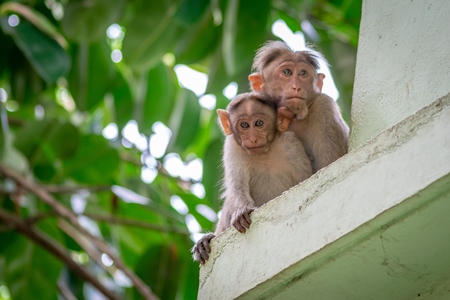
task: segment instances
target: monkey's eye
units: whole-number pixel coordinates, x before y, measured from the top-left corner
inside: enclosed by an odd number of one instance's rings
[[[255,122],[255,126],[260,127],[264,125],[264,121],[260,120],[258,120]]]
[[[301,70],[299,74],[300,76],[304,76],[303,77],[308,75],[308,72],[305,70]]]
[[[240,122],[240,127],[243,128],[248,128],[249,126],[250,125],[246,122],[242,122],[241,124]]]
[[[282,72],[283,75],[292,75],[292,71],[289,69],[283,69]]]

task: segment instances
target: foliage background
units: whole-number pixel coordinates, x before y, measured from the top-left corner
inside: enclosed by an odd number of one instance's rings
[[[333,76],[340,93],[339,103],[345,119],[349,121],[361,8],[361,0],[174,0],[156,1],[134,0],[31,0],[11,2],[0,1],[0,105],[2,131],[0,138],[0,299],[57,299],[92,299],[97,293],[85,272],[120,298],[133,299],[151,298],[155,295],[162,299],[196,299],[199,267],[189,256],[196,230],[187,226],[189,220],[196,219],[203,232],[213,230],[215,224],[197,209],[199,204],[206,205],[216,212],[220,210],[219,191],[222,134],[216,123],[216,112],[200,107],[196,94],[180,86],[174,70],[174,65],[183,64],[207,74],[209,78],[206,93],[216,96],[216,108],[224,108],[229,101],[223,94],[223,89],[231,82],[238,83],[238,92],[249,91],[247,79],[255,50],[265,41],[276,39],[270,28],[277,19],[283,19],[292,31],[303,31],[307,41],[315,44],[331,63]],[[147,144],[155,129],[154,125],[158,120],[171,129],[172,135],[166,153],[177,153],[186,164],[198,158],[203,161],[203,177],[199,180],[170,175],[164,167],[165,157],[153,158],[147,147],[134,144],[123,137],[122,130],[130,120],[135,120],[141,135]],[[117,125],[119,137],[108,141],[101,132],[111,122]],[[109,39],[105,31],[113,23],[119,24],[124,32],[118,39]],[[176,194],[187,206],[188,212],[180,212],[172,207],[170,200]],[[196,196],[189,190],[194,183],[202,183],[206,191],[203,199]],[[141,174],[146,171],[158,172],[151,184],[141,180]],[[110,59],[112,50],[121,50],[123,60],[116,64]],[[19,16],[19,25],[8,24],[12,15]],[[62,249],[65,258],[56,257],[54,248]],[[77,202],[86,205],[80,209],[73,204]],[[132,280],[124,280],[124,271]],[[105,252],[114,262],[108,262]]]

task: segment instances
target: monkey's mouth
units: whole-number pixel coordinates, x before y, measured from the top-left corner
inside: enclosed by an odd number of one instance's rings
[[[292,96],[290,97],[286,97],[285,100],[289,100],[291,99],[305,101],[306,99],[306,97],[298,96]]]
[[[265,144],[261,146],[251,147],[247,147],[247,152],[251,155],[256,155],[265,153],[269,150],[268,149]]]

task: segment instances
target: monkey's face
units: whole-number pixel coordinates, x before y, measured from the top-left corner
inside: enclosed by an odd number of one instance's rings
[[[291,53],[282,56],[271,62],[263,72],[264,83],[263,87],[266,93],[282,101],[292,99],[298,101],[305,101],[309,102],[315,98],[320,94],[320,90],[317,85],[318,75],[316,69],[310,64],[302,53]]]
[[[246,101],[230,117],[235,139],[249,155],[260,155],[268,152],[276,133],[276,113],[266,105],[259,104],[253,101]]]

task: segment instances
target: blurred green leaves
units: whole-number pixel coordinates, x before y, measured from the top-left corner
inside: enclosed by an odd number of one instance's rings
[[[165,53],[172,52],[177,41],[181,36],[182,31],[178,24],[174,22],[174,16],[179,6],[178,1],[152,1],[138,0],[129,5],[129,12],[130,16],[125,20],[124,25],[127,29],[127,33],[124,39],[122,48],[124,60],[132,69],[138,72],[142,72],[151,68],[159,61]]]
[[[69,71],[71,63],[69,56],[61,46],[53,39],[39,30],[31,23],[25,19],[19,19],[17,16],[18,24],[14,27],[8,24],[8,18],[2,16],[1,21],[1,26],[4,32],[12,36],[16,44],[27,58],[38,74],[49,84],[55,83],[58,78],[65,75]]]
[[[270,0],[259,0],[255,8],[255,3],[250,1],[229,0],[226,12],[226,17],[224,21],[224,27],[222,49],[224,57],[224,65],[229,75],[236,75],[251,63],[256,50],[263,44],[267,36],[268,26],[267,22],[270,9]]]
[[[55,286],[63,266],[60,261],[41,247],[36,245],[24,237],[17,235],[6,235],[0,235],[2,241],[2,247],[0,247],[0,255],[7,257],[4,272],[4,276],[12,297],[20,299],[32,299],[37,295],[46,299],[57,299],[54,292]],[[46,232],[55,239],[61,240],[61,235],[54,222],[47,221],[40,224],[40,229]]]
[[[67,2],[64,8],[64,16],[61,22],[61,27],[67,38],[81,45],[87,44],[104,39],[106,30],[111,24],[117,22],[124,9],[125,0],[97,0],[93,1],[76,0]]]

